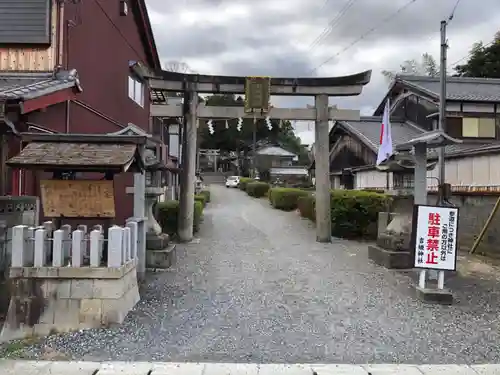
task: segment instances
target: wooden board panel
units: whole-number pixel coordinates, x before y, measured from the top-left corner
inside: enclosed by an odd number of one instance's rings
[[[113,181],[103,180],[41,180],[41,196],[43,209],[45,217],[86,217],[90,218],[101,217],[111,218],[115,216],[114,190]]]
[[[57,3],[53,0],[51,19],[51,38],[52,42],[51,46],[38,48],[28,47],[14,47],[0,48],[0,71],[52,71],[56,63],[57,55],[56,51],[57,43],[58,9]]]

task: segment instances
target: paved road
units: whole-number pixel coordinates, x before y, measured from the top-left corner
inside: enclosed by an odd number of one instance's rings
[[[95,330],[51,337],[40,345],[29,348],[27,354],[36,355],[44,345],[76,359],[93,360],[183,361],[218,362],[283,363],[474,363],[498,362],[500,358],[498,304],[498,290],[492,290],[486,300],[472,288],[457,294],[460,303],[450,307],[422,305],[412,297],[408,277],[368,263],[365,245],[339,240],[331,244],[317,244],[311,226],[296,215],[270,209],[265,200],[249,198],[240,191],[214,186],[212,190],[213,201],[207,210],[200,234],[200,242],[179,247],[178,265],[172,271],[149,275],[142,301],[128,317],[124,325],[110,330]]]
[[[2,375],[138,375],[275,375],[279,374],[286,375],[309,375],[313,374],[322,375],[442,375],[446,374],[455,375],[499,375],[500,365],[424,365],[420,366],[408,365],[383,365],[311,364],[247,364],[225,363],[164,363],[160,362],[150,363],[119,362],[103,363],[81,362],[42,362],[27,361],[17,362],[0,360],[0,370]]]

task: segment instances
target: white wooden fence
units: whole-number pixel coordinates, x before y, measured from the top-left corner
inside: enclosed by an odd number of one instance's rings
[[[70,225],[64,225],[59,229],[53,231],[51,222],[47,222],[41,227],[35,228],[24,225],[19,225],[12,228],[12,267],[62,267],[66,266],[75,267],[101,267],[101,263],[104,245],[107,241],[107,267],[120,267],[133,259],[137,259],[138,223],[134,221],[128,221],[125,227],[113,226],[108,229],[108,235],[106,240],[101,225],[96,226],[88,234],[86,225],[80,225],[73,232]]]

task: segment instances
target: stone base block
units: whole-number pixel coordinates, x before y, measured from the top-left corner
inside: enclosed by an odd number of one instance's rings
[[[447,289],[421,288],[417,285],[415,288],[417,298],[422,301],[426,303],[438,304],[447,305],[451,305],[453,302],[453,296],[451,292]]]
[[[170,240],[170,238],[168,234],[163,233],[158,235],[153,233],[147,233],[146,236],[146,248],[149,250],[162,250],[166,249],[169,244]]]
[[[131,267],[123,267],[127,272],[122,275],[114,269],[109,269],[110,274],[108,278],[79,278],[43,277],[43,267],[38,269],[40,277],[19,277],[11,280],[11,298],[6,320],[0,334],[0,342],[15,339],[22,339],[34,336],[41,336],[84,329],[99,328],[115,324],[121,324],[130,310],[140,301],[135,265],[135,261]]]
[[[175,258],[176,244],[170,244],[165,248],[161,250],[154,250],[146,249],[146,268],[155,269],[166,269],[172,266],[175,262]]]
[[[408,269],[413,268],[413,261],[412,254],[407,251],[397,251],[384,249],[378,246],[369,245],[368,250],[368,255],[369,259],[373,261],[377,264],[386,268],[391,269]]]
[[[394,251],[407,251],[410,247],[410,241],[411,239],[409,234],[393,234],[383,233],[378,235],[377,241],[377,245],[382,248]]]

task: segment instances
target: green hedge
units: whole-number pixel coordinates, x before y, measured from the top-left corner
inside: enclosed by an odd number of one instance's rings
[[[211,201],[211,194],[209,190],[203,190],[200,192],[200,196],[201,195],[205,196],[205,202],[208,203]]]
[[[248,183],[256,181],[254,179],[246,177],[240,177],[240,181],[238,186],[240,190],[245,191],[246,191],[246,187]]]
[[[274,208],[279,209],[286,211],[291,211],[297,209],[298,205],[298,201],[299,197],[307,196],[309,193],[301,189],[295,188],[278,188],[280,187],[270,189],[268,194],[269,200],[271,204]]]
[[[203,206],[204,207],[205,207],[207,203],[206,196],[202,194],[199,194],[194,196],[195,201],[200,201]]]
[[[378,217],[378,213],[385,210],[391,199],[388,195],[373,192],[353,190],[332,190],[331,193],[330,205],[332,222],[332,235],[337,237],[348,238],[372,239],[376,238],[376,233]],[[301,216],[309,219],[315,222],[315,200],[313,196],[299,198],[299,208]]]
[[[315,197],[311,194],[308,195],[299,197],[298,200],[298,207],[301,217],[306,218],[314,222],[316,221],[315,210]]]
[[[267,193],[270,187],[268,183],[256,181],[254,181],[246,184],[246,191],[248,195],[254,197],[258,198],[266,196]]]
[[[172,235],[177,234],[178,226],[179,202],[173,200],[171,201],[161,202],[157,204],[156,212],[158,213],[156,218],[161,227],[163,232]],[[194,232],[198,231],[202,219],[203,211],[203,205],[201,201],[195,201],[194,206],[194,219],[193,228]]]

